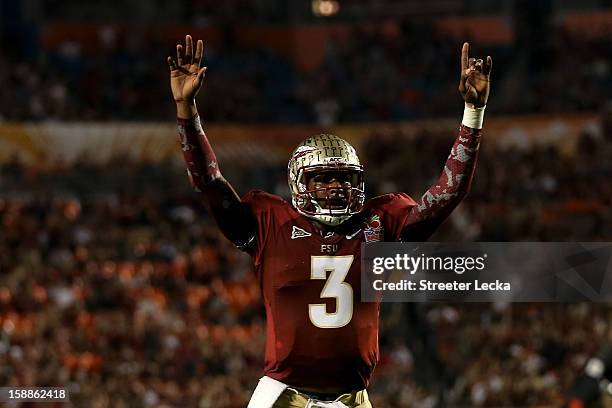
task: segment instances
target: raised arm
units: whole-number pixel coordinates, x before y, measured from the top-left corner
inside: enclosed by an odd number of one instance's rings
[[[492,58],[488,55],[486,60],[469,58],[469,43],[463,43],[461,58],[461,72],[459,86],[459,90],[465,102],[464,116],[458,134],[439,179],[427,191],[410,211],[401,237],[414,241],[427,239],[469,192],[476,166],[481,136],[484,113],[490,90],[490,76],[492,65]]]
[[[206,70],[201,64],[203,53],[203,42],[198,40],[194,51],[192,36],[187,35],[185,41],[185,47],[180,44],[176,46],[177,55],[176,60],[171,57],[167,59],[170,70],[170,80],[172,93],[177,109],[178,132],[182,151],[190,181],[194,189],[201,197],[205,206],[216,221],[224,235],[239,247],[246,246],[255,235],[256,226],[254,218],[248,207],[244,205],[236,192],[222,175],[215,155],[211,145],[202,127],[195,102],[195,98],[202,85]]]

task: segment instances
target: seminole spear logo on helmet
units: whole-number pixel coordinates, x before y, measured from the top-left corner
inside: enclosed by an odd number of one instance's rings
[[[365,196],[364,191],[363,168],[353,146],[337,136],[329,134],[320,134],[308,138],[295,149],[288,164],[288,182],[292,197],[292,202],[297,211],[306,216],[328,225],[338,225],[360,211],[363,205]]]

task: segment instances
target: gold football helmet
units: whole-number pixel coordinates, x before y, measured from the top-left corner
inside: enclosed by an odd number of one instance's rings
[[[362,209],[365,197],[364,190],[363,168],[352,145],[337,136],[329,134],[320,134],[308,138],[294,150],[288,164],[288,182],[292,197],[292,202],[297,211],[306,216],[328,225],[337,226]],[[331,175],[326,179],[336,181],[335,186],[315,187],[309,181],[315,177],[320,177],[326,174]]]

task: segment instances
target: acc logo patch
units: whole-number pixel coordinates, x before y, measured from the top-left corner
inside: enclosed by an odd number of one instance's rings
[[[381,220],[380,221],[380,216],[376,215],[371,216],[364,229],[364,234],[366,243],[373,242],[377,242],[382,241],[384,233]]]

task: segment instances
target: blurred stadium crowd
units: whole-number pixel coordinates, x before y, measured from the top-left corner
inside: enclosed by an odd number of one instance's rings
[[[0,168],[0,223],[2,230],[0,245],[0,384],[10,385],[43,385],[72,384],[73,406],[130,408],[190,406],[202,408],[244,407],[261,372],[265,325],[257,281],[251,271],[249,258],[222,238],[189,186],[181,163],[149,164],[119,158],[105,166],[93,166],[84,161],[68,167],[59,165],[49,168],[22,165],[17,159]],[[375,407],[491,406],[558,406],[566,389],[591,352],[612,335],[612,312],[607,305],[579,304],[559,305],[515,305],[397,304],[384,306],[381,339],[382,358],[370,391]],[[543,151],[484,145],[472,193],[434,239],[442,240],[604,240],[612,227],[611,207],[612,133],[603,120],[602,132],[586,133],[573,155],[564,155],[553,147]],[[369,195],[392,190],[410,191],[415,197],[437,176],[452,139],[425,131],[412,136],[392,132],[373,134],[363,147]],[[280,189],[275,180],[284,179],[284,169],[264,168],[270,184],[257,186],[272,191]],[[252,187],[246,179],[236,185],[242,194]]]
[[[223,46],[206,48],[204,62],[209,68],[201,105],[208,121],[319,123],[326,126],[339,122],[359,122],[456,115],[461,103],[456,91],[460,43],[435,29],[431,24],[405,21],[397,26],[397,31],[391,35],[380,26],[377,30],[354,27],[347,44],[329,42],[323,64],[307,73],[262,44],[247,48],[240,46],[231,28],[225,29]],[[5,120],[165,120],[174,114],[166,84],[165,57],[174,52],[167,40],[152,40],[136,29],[124,38],[111,26],[99,25],[100,48],[94,55],[84,55],[80,47],[69,40],[55,49],[45,50],[39,38],[31,35],[20,41],[4,41],[0,63],[0,117]],[[612,90],[612,72],[608,56],[612,53],[611,36],[588,38],[558,28],[537,42],[486,48],[475,44],[474,54],[495,56],[495,103],[490,108],[491,112],[517,113],[582,111],[596,109]]]
[[[258,284],[248,259],[222,237],[191,190],[181,161],[150,164],[120,157],[104,165],[92,165],[85,159],[71,165],[25,165],[17,158],[0,165],[0,385],[70,385],[73,407],[102,408],[245,407],[262,369],[265,325]],[[473,54],[494,56],[492,104],[486,110],[490,114],[602,112],[599,129],[585,129],[575,150],[567,151],[555,145],[493,146],[485,138],[473,191],[433,239],[457,241],[609,241],[612,228],[612,111],[603,105],[612,93],[612,36],[588,37],[553,25],[540,38],[519,32],[514,44],[487,47],[474,43]],[[578,303],[558,305],[524,304],[384,304],[381,323],[381,359],[369,391],[375,407],[560,406],[564,394],[590,354],[612,338],[612,310],[605,304]],[[243,47],[228,23],[220,47],[206,47],[205,63],[209,68],[199,105],[205,121],[253,123],[316,123],[325,127],[338,123],[408,120],[418,118],[460,117],[461,103],[457,88],[460,44],[425,21],[400,22],[392,36],[381,26],[366,30],[355,25],[347,43],[329,43],[322,64],[312,71],[305,71],[264,45]],[[100,47],[92,56],[68,41],[53,49],[44,48],[41,33],[24,24],[13,24],[6,10],[22,3],[0,1],[0,121],[167,121],[174,117],[165,62],[177,39],[149,41],[145,31],[135,26],[128,37],[119,35],[112,25],[99,24]],[[365,166],[368,195],[404,190],[417,198],[438,175],[453,138],[425,128],[411,135],[387,126],[370,135],[360,150]],[[140,21],[156,20],[171,14],[183,24],[206,25],[192,15],[208,15],[222,25],[238,14],[238,20],[286,21],[289,1],[162,1],[153,2],[128,1],[124,7],[138,6]],[[280,194],[287,193],[285,170],[262,164],[252,172],[234,177],[230,162],[220,164],[241,194],[254,186]],[[49,20],[87,17],[88,1],[40,1]],[[133,17],[129,12],[108,16],[109,20]],[[515,1],[520,7],[551,2]],[[180,3],[184,16],[171,12]]]

